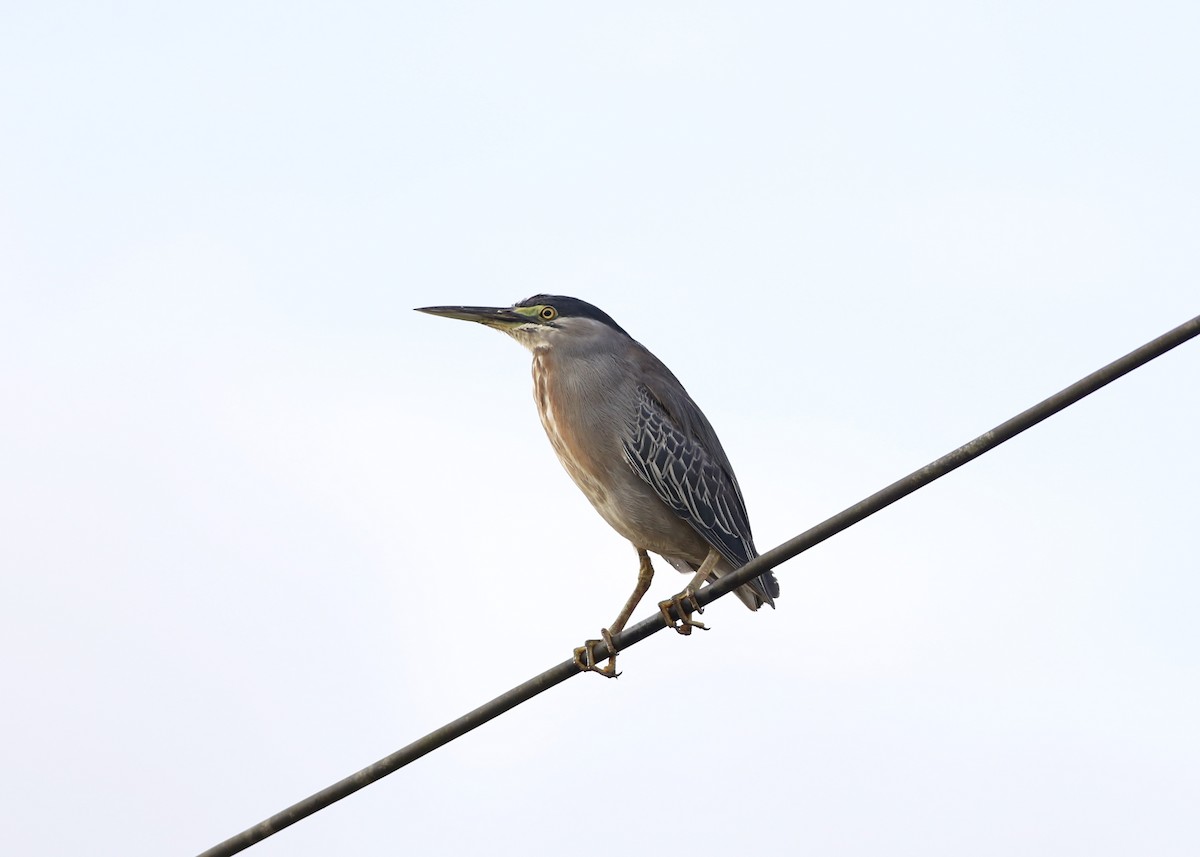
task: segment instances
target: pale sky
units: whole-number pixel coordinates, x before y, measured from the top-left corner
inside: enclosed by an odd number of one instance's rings
[[[506,304],[543,291],[598,304],[672,368],[712,420],[738,473],[760,548],[771,548],[1200,312],[1200,7],[1193,3],[757,4],[708,3],[108,4],[10,3],[0,27],[0,659],[0,842],[11,855],[192,855],[380,758],[557,662],[615,616],[637,575],[635,552],[596,515],[559,466],[535,416],[526,352],[494,331],[410,312],[426,304]],[[618,681],[583,675],[251,850],[251,855],[613,855],[650,848],[704,855],[1193,855],[1200,852],[1200,584],[1197,531],[1200,344],[1194,341],[779,570],[779,609],[752,614],[731,598],[708,609],[708,634],[660,634],[623,655]],[[663,561],[640,620],[685,581]]]

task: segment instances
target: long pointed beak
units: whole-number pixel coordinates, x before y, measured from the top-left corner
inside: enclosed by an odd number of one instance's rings
[[[442,306],[436,307],[414,308],[420,312],[450,318],[476,322],[490,327],[502,329],[513,327],[530,322],[528,317],[516,312],[511,308],[480,307],[462,306]]]

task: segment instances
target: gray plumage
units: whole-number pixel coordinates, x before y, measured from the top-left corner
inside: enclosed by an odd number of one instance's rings
[[[660,554],[681,572],[695,572],[715,550],[709,563],[717,577],[726,574],[757,556],[742,495],[730,462],[707,418],[668,368],[600,309],[575,298],[538,294],[510,308],[432,307],[421,311],[480,322],[509,334],[533,353],[534,394],[543,426],[564,468],[603,518],[640,551]],[[734,591],[752,611],[778,596],[780,587],[771,570]],[[636,591],[610,633],[619,631],[649,582],[650,571],[644,567],[645,582]]]
[[[726,454],[708,420],[667,367],[639,343],[624,333],[614,350],[607,328],[599,321],[577,318],[571,335],[545,349],[532,348],[534,383],[544,427],[565,469],[605,520],[635,546],[659,554],[681,571],[696,571],[712,546],[723,556],[715,571],[722,576],[757,556],[741,492]],[[735,591],[752,610],[778,596],[778,585],[770,572]],[[534,300],[552,303],[555,298],[540,296]],[[628,468],[612,467],[613,461],[622,461]],[[605,391],[603,396],[588,395],[586,391]]]

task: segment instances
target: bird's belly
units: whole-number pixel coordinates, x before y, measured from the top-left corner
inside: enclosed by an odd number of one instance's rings
[[[666,556],[679,556],[699,564],[707,554],[708,544],[686,522],[679,518],[625,462],[623,450],[616,441],[609,453],[613,466],[602,474],[596,471],[596,457],[574,447],[568,439],[572,432],[563,432],[552,411],[543,411],[542,422],[552,446],[564,468],[603,519],[616,531],[638,547]]]
[[[540,410],[542,424],[557,456],[567,473],[600,513],[608,520],[608,515],[605,510],[610,506],[609,494],[596,469],[597,465],[592,455],[578,444],[572,443],[570,439],[576,433],[561,425],[552,409],[544,405]]]
[[[564,469],[608,524],[637,547],[666,556],[677,556],[698,564],[707,556],[708,544],[686,522],[679,518],[629,466],[617,430],[601,415],[589,422],[575,410],[558,411],[553,405],[564,400],[560,393],[552,396],[550,387],[555,383],[551,367],[535,357],[534,390],[543,427]]]
[[[677,516],[630,467],[628,474],[630,478],[617,489],[607,494],[611,501],[604,506],[594,503],[598,511],[615,530],[638,547],[665,556],[681,557],[697,564],[703,561],[708,552],[708,544],[688,523]]]

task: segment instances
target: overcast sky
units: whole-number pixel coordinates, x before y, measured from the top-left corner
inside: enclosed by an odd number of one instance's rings
[[[527,352],[485,328],[411,312],[428,304],[508,304],[540,291],[578,296],[602,307],[673,369],[712,420],[735,466],[762,550],[793,536],[1200,312],[1200,8],[1194,3],[41,3],[7,4],[0,29],[0,767],[0,841],[11,855],[192,855],[376,760],[561,660],[615,616],[637,575],[635,552],[593,512],[555,460],[532,405]],[[656,636],[623,655],[619,681],[581,676],[253,849],[253,855],[537,854],[610,856],[647,848],[699,855],[1193,855],[1200,852],[1200,588],[1196,486],[1200,480],[1200,342],[1192,342],[779,570],[779,609],[752,614],[731,598],[707,610],[708,634]],[[641,619],[685,580],[662,562]]]

